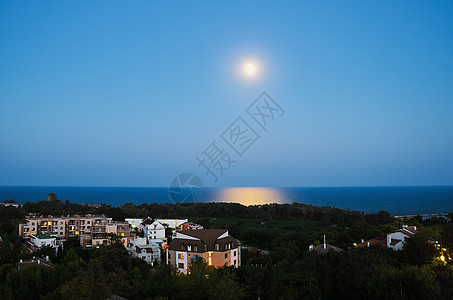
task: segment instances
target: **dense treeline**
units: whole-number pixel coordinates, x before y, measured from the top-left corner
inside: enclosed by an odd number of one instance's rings
[[[407,240],[403,250],[396,252],[384,247],[352,248],[352,242],[388,232],[401,226],[402,222],[391,218],[388,213],[367,214],[327,207],[318,207],[300,204],[282,205],[267,205],[246,207],[238,204],[145,204],[137,206],[130,203],[117,207],[104,206],[99,208],[68,203],[43,201],[38,203],[26,203],[22,209],[10,207],[0,207],[0,235],[2,239],[0,263],[0,299],[106,299],[114,294],[130,299],[258,299],[398,299],[453,299],[453,266],[448,259],[445,263],[439,260],[441,253],[448,257],[453,246],[453,217],[428,219],[414,218],[403,222],[419,227],[420,233]],[[96,250],[81,249],[77,240],[68,240],[60,252],[48,247],[30,254],[17,232],[17,225],[29,213],[58,216],[70,214],[103,213],[118,220],[128,217],[185,217],[202,219],[206,226],[216,227],[215,218],[232,217],[239,221],[228,225],[231,234],[251,248],[243,250],[242,267],[212,269],[202,261],[193,262],[189,275],[179,275],[169,266],[162,264],[152,267],[141,260],[130,256],[115,236],[111,236],[111,244]],[[331,252],[322,256],[308,251],[308,244],[319,243],[325,233],[329,238],[329,243],[342,247],[344,251],[337,253]],[[17,270],[16,262],[34,256],[50,257],[55,266],[49,269],[32,266]],[[301,230],[305,220],[312,220],[320,225],[312,230]],[[282,227],[277,222],[283,219],[290,219],[294,225]],[[271,254],[265,255],[258,248],[269,250]],[[251,218],[258,220],[258,224],[247,222]]]
[[[51,201],[28,202],[23,205],[23,210],[28,213],[38,214],[46,216],[51,215],[55,216],[81,214],[104,214],[109,216],[116,220],[123,220],[127,217],[139,217],[143,218],[148,216],[166,218],[185,218],[205,216],[208,217],[240,217],[249,218],[258,217],[264,220],[275,218],[297,218],[318,220],[328,224],[336,224],[340,226],[349,226],[357,220],[363,220],[372,225],[379,225],[389,223],[393,220],[387,212],[383,211],[376,213],[366,214],[356,211],[344,210],[328,206],[321,207],[305,204],[296,203],[290,204],[274,204],[247,206],[235,203],[184,203],[180,204],[162,203],[156,203],[136,205],[132,203],[126,203],[117,207],[113,207],[105,204],[98,208],[88,205],[83,205],[58,201]]]

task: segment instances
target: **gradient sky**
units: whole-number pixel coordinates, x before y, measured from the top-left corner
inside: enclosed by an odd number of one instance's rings
[[[270,1],[225,2],[214,4],[210,1],[63,1],[0,1],[0,185],[147,186],[167,186],[173,177],[182,172],[198,173],[206,186],[308,186],[453,185],[453,1],[296,1],[292,2]],[[195,158],[239,116],[246,116],[245,110],[264,90],[272,96],[287,113],[271,124],[270,128],[216,184],[198,167]],[[256,78],[245,78],[238,70],[245,60],[255,59],[259,69]]]

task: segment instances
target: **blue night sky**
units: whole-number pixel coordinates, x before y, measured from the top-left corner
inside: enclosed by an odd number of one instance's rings
[[[149,186],[167,186],[173,177],[182,172],[196,172],[207,186],[309,186],[444,185],[453,184],[453,1],[298,1],[281,3],[274,1],[223,2],[155,1],[63,1],[1,1],[0,6],[0,185]],[[262,136],[215,184],[195,159],[215,140],[222,146],[220,135],[240,115]],[[286,112],[284,116],[273,121],[266,133],[246,115],[245,110],[265,90]],[[247,77],[241,70],[244,62],[254,61],[258,70],[254,76]]]

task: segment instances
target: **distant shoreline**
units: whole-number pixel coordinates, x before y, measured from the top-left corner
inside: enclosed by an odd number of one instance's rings
[[[437,214],[453,212],[453,186],[414,186],[398,187],[392,186],[390,187],[309,187],[275,188],[253,187],[225,188],[205,188],[201,198],[195,202],[226,202],[239,203],[245,205],[270,204],[271,203],[286,204],[295,202],[320,206],[328,206],[359,211],[367,213],[377,212],[381,210],[387,211],[394,216],[430,214]],[[91,203],[95,204],[106,203],[115,206],[130,202],[139,205],[145,203],[173,203],[168,193],[168,188],[161,187],[155,188],[121,187],[72,187],[20,186],[0,186],[0,202],[7,200],[13,200],[19,203],[32,202],[47,200],[49,193],[55,193],[58,199],[64,202],[68,200],[72,203],[84,204]]]

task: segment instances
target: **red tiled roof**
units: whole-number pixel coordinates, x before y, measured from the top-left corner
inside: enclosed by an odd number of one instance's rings
[[[412,226],[408,227],[410,226],[406,227],[402,227],[404,228],[401,230],[407,231],[412,234],[414,234],[418,231]]]
[[[185,230],[179,231],[179,233],[198,238],[206,244],[214,244],[220,235],[221,235],[228,231],[225,229],[204,229],[202,230]]]
[[[378,237],[365,241],[357,245],[356,247],[366,247],[374,245],[380,245],[386,247],[386,237],[384,236],[378,236]]]
[[[402,240],[398,239],[391,239],[390,245],[394,246],[400,242],[402,242]]]
[[[153,253],[153,251],[151,247],[142,247],[136,246],[136,251],[137,253],[141,253],[143,249],[148,253]]]
[[[230,236],[225,237],[220,239],[217,238],[228,231],[224,229],[202,229],[198,230],[185,230],[177,232],[182,233],[186,235],[194,237],[200,240],[195,240],[178,237],[172,240],[169,246],[169,250],[181,250],[183,244],[186,250],[188,246],[192,246],[191,252],[199,252],[201,253],[206,251],[226,251],[230,249],[226,249],[225,244],[231,243],[231,249],[237,248],[239,245],[238,241],[234,238]],[[219,246],[218,250],[215,249],[215,244],[218,244]],[[197,251],[195,251],[193,246],[197,246]]]

